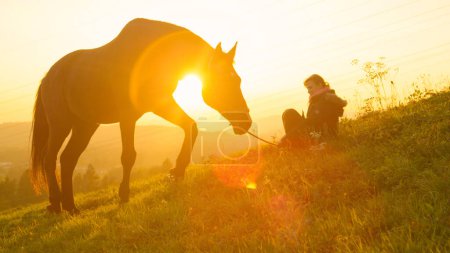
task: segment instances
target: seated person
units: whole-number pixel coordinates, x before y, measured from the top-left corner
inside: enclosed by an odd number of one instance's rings
[[[286,134],[281,141],[280,145],[290,143],[290,145],[297,146],[299,141],[298,139],[305,139],[307,134],[310,132],[319,132],[323,140],[337,137],[338,133],[338,125],[339,119],[343,114],[343,108],[347,105],[347,101],[340,99],[320,75],[313,74],[304,81],[304,85],[307,89],[309,94],[309,104],[306,119],[293,109],[289,109],[284,112],[282,117],[284,127]]]

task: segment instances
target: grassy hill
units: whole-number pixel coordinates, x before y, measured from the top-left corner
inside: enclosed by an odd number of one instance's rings
[[[450,252],[450,154],[450,92],[442,92],[427,99],[383,112],[376,112],[343,123],[340,142],[330,143],[324,151],[289,152],[266,146],[258,153],[253,150],[253,156],[260,155],[259,164],[235,166],[215,165],[193,165],[189,167],[187,180],[177,185],[169,184],[163,174],[132,183],[132,200],[127,205],[118,205],[117,187],[77,196],[76,201],[82,211],[81,215],[73,217],[66,214],[55,216],[44,213],[46,203],[0,212],[0,252]]]

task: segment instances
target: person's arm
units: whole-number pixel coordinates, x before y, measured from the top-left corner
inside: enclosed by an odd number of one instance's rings
[[[328,93],[325,98],[328,101],[339,106],[344,107],[347,105],[347,101],[341,98],[334,94]]]

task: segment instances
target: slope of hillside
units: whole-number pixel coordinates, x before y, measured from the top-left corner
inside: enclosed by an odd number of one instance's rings
[[[55,216],[44,213],[45,203],[6,211],[0,213],[0,251],[7,252],[450,252],[450,246],[450,172],[449,168],[450,160],[450,92],[443,92],[427,99],[384,112],[375,113],[343,123],[340,142],[330,143],[324,151],[289,152],[266,146],[259,153],[253,150],[253,156],[259,155],[259,163],[228,166],[224,164],[189,166],[187,180],[177,185],[170,184],[162,174],[133,183],[130,203],[120,206],[115,188],[76,196],[76,202],[82,211],[81,215],[73,217],[66,214]]]

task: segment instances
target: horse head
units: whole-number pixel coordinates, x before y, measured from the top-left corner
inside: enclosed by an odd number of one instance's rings
[[[223,52],[221,46],[220,42],[215,49],[207,67],[203,82],[202,96],[206,104],[221,113],[231,124],[235,134],[245,134],[251,126],[252,122],[247,104],[244,98],[240,87],[241,79],[233,67],[233,62],[236,50],[237,42],[234,46],[228,53]]]

